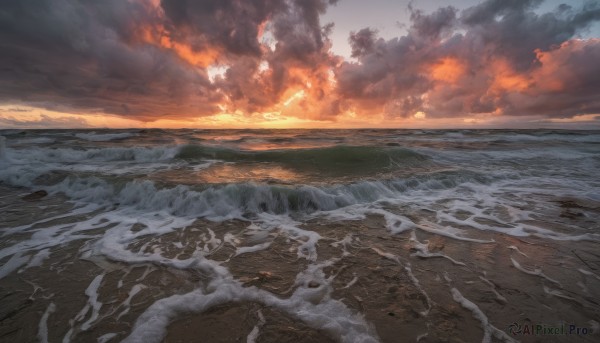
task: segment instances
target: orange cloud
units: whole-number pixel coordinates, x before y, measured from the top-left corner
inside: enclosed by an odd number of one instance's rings
[[[439,81],[450,83],[456,83],[465,73],[467,69],[465,63],[456,58],[452,57],[446,57],[441,59],[436,63],[432,65],[429,69],[429,73],[432,79]]]
[[[534,1],[525,7],[513,2],[485,1],[462,12],[450,7],[441,8],[429,14],[410,8],[412,25],[407,26],[407,35],[386,40],[377,37],[377,31],[367,28],[351,34],[352,60],[346,61],[331,52],[330,27],[321,25],[320,16],[334,0],[294,1],[204,1],[144,0],[94,3],[69,0],[58,3],[55,11],[44,11],[45,1],[25,5],[17,1],[6,5],[7,16],[0,18],[8,33],[3,38],[7,47],[0,58],[0,101],[30,105],[57,111],[84,114],[94,121],[102,113],[133,119],[134,125],[191,126],[249,126],[338,125],[343,126],[428,125],[443,118],[471,123],[480,122],[480,117],[534,115],[561,118],[599,112],[600,39],[571,39],[596,20],[597,9],[585,7],[560,14],[554,13],[536,14]],[[8,20],[25,13],[28,20]],[[536,34],[522,36],[524,28]],[[16,114],[4,119],[7,123],[16,118]]]
[[[490,91],[497,93],[514,92],[522,92],[527,90],[531,86],[531,81],[527,75],[521,74],[514,70],[514,67],[506,60],[502,58],[497,58],[490,64],[489,71],[493,80],[490,86]]]
[[[540,89],[550,92],[559,92],[568,90],[570,88],[579,87],[586,78],[585,71],[579,70],[583,65],[577,65],[573,59],[583,55],[600,45],[600,39],[589,39],[585,40],[577,39],[573,39],[564,42],[559,46],[548,51],[542,51],[538,49],[535,51],[537,59],[540,64],[540,68],[536,69],[533,75],[536,85]],[[579,60],[580,64],[591,61]],[[594,77],[593,75],[586,75],[589,76]]]
[[[289,89],[282,98],[284,102],[277,105],[278,108],[282,104],[281,112],[283,115],[314,120],[331,120],[340,112],[338,99],[335,92],[335,81],[332,77],[329,67],[325,65],[321,65],[314,68],[295,68],[290,71],[291,76],[295,79],[294,83],[296,86]]]
[[[159,25],[149,26],[151,25],[138,28],[138,35],[140,40],[144,43],[153,45],[172,52],[178,56],[182,60],[194,66],[201,68],[205,68],[216,62],[223,53],[220,49],[207,45],[201,50],[195,50],[188,44],[174,40],[171,33],[165,29],[163,25]]]
[[[191,46],[173,41],[167,36],[162,36],[160,40],[160,45],[164,48],[170,49],[178,55],[183,60],[193,65],[203,68],[205,68],[217,61],[221,53],[218,49],[210,47],[205,48],[201,51],[194,51]]]

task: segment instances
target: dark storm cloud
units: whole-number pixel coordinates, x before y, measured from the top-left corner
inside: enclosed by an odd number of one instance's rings
[[[230,98],[244,99],[251,109],[258,109],[276,101],[289,78],[285,68],[281,67],[259,83],[277,91],[274,96],[259,91],[249,79],[265,77],[257,74],[260,60],[270,59],[273,66],[285,64],[288,60],[301,61],[307,66],[315,62],[316,56],[327,52],[318,17],[330,3],[324,0],[295,1],[261,0],[204,0],[200,1],[162,0],[158,8],[149,1],[141,1],[5,0],[0,3],[0,101],[31,104],[62,111],[97,111],[149,120],[167,116],[178,117],[219,113],[218,105]],[[231,67],[220,87],[210,82],[206,69],[209,63],[223,64]],[[259,40],[259,33],[269,24],[278,45],[273,52]]]
[[[586,2],[581,10],[574,10],[566,11],[560,8],[553,12],[539,15],[532,11],[543,1],[535,0],[491,0],[465,10],[460,19],[468,31],[466,40],[479,40],[494,52],[508,57],[519,70],[526,70],[535,59],[535,49],[546,50],[571,38],[580,30],[586,27],[592,22],[600,19],[600,7],[599,2],[595,1]]]
[[[373,30],[369,28],[364,28],[357,32],[352,32],[348,40],[352,50],[351,55],[353,57],[357,57],[361,55],[365,55],[371,53],[373,49],[375,42],[377,31]]]
[[[600,18],[600,1],[587,1],[574,5],[560,5],[552,12],[539,14],[539,0],[489,0],[462,11],[447,6],[427,14],[410,6],[411,24],[406,35],[388,40],[380,39],[374,30],[367,28],[352,33],[349,39],[354,60],[346,62],[330,53],[332,24],[321,23],[321,16],[335,0],[104,0],[5,0],[0,2],[0,103],[31,105],[66,112],[103,112],[141,120],[203,116],[228,111],[250,115],[254,112],[282,111],[285,115],[328,120],[347,110],[361,109],[393,116],[409,116],[422,110],[432,117],[461,116],[470,113],[485,113],[563,117],[600,112],[599,81],[600,40],[577,40],[577,36]],[[224,75],[208,78],[213,66],[224,68]]]
[[[304,77],[316,79],[315,88],[319,87],[320,68],[330,68],[336,63],[337,59],[329,53],[329,42],[327,36],[332,25],[321,26],[320,15],[324,13],[329,3],[334,5],[335,1],[314,0],[296,0],[286,2],[279,2],[274,11],[269,15],[270,20],[264,29],[271,33],[276,43],[273,49],[263,46],[263,54],[257,57],[249,56],[232,60],[231,65],[223,77],[218,79],[216,83],[231,100],[233,109],[242,109],[250,112],[257,111],[274,105],[282,100],[281,96],[290,87],[305,87]],[[268,70],[259,71],[259,67],[261,62],[268,65]]]
[[[506,95],[507,106],[511,106],[515,110],[519,110],[529,114],[545,115],[555,117],[570,117],[576,115],[600,112],[600,76],[600,41],[596,40],[595,42],[587,43],[579,41],[564,42],[561,47],[539,55],[539,60],[545,68],[537,68],[533,73],[536,83],[529,92],[517,93]]]
[[[600,2],[588,1],[578,8],[561,4],[554,12],[539,14],[535,12],[541,1],[535,0],[490,0],[459,12],[451,7],[441,8],[429,14],[410,8],[412,24],[407,35],[389,40],[377,39],[368,28],[350,36],[353,54],[357,61],[344,63],[336,71],[340,96],[355,105],[370,108],[375,104],[380,104],[385,113],[391,116],[408,116],[423,110],[430,116],[459,116],[471,113],[491,113],[517,115],[536,114],[567,117],[584,113],[596,113],[600,111],[600,103],[595,95],[600,93],[598,65],[600,40],[576,40],[578,33],[600,18]]]
[[[462,15],[462,20],[469,25],[484,24],[494,20],[499,16],[511,13],[520,12],[533,9],[541,4],[544,0],[488,0],[465,10]]]
[[[273,24],[273,34],[278,43],[277,44],[276,52],[278,56],[288,60],[292,59],[297,61],[308,62],[311,56],[322,51],[324,45],[322,28],[320,22],[319,16],[325,12],[328,2],[321,0],[294,0],[289,7],[274,17]]]
[[[286,6],[284,2],[276,0],[239,0],[235,1],[207,0],[198,1],[188,0],[162,0],[161,5],[175,29],[188,28],[199,35],[191,38],[199,43],[199,38],[205,38],[205,43],[224,47],[229,52],[242,55],[246,54],[261,55],[261,46],[257,38],[260,25],[275,12],[281,11]],[[196,44],[195,48],[200,50],[204,47],[200,44]]]
[[[42,113],[39,119],[24,120],[20,119],[0,117],[0,127],[7,129],[30,129],[67,128],[85,128],[90,127],[89,123],[84,118],[62,117],[51,117]]]
[[[201,113],[214,111],[213,102],[218,99],[204,72],[190,69],[172,54],[157,47],[137,42],[136,31],[138,27],[152,24],[158,18],[151,8],[139,3],[120,1],[88,1],[44,0],[30,1],[6,0],[0,6],[0,101],[18,101],[56,109],[88,110],[135,116],[146,119],[181,111],[185,113],[191,109],[181,103],[188,100],[201,99],[202,103],[194,105],[193,109]]]
[[[424,14],[421,10],[413,10],[411,5],[409,8],[411,10],[412,32],[420,37],[427,39],[438,39],[444,32],[452,29],[455,23],[457,10],[452,7],[446,7],[437,9],[436,11],[428,15]]]

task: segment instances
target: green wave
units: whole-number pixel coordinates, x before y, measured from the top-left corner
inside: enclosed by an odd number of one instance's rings
[[[417,166],[430,159],[426,156],[409,149],[398,147],[339,146],[322,148],[257,151],[245,151],[196,145],[186,145],[180,149],[175,158],[190,160],[199,160],[211,159],[229,162],[265,162],[276,163],[299,170],[311,170],[332,173],[355,173],[379,171],[388,171],[404,167]]]

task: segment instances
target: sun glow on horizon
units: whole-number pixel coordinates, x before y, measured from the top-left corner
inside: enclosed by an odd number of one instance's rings
[[[408,118],[387,118],[383,116],[373,116],[366,120],[350,110],[339,117],[337,121],[314,120],[287,116],[282,116],[279,112],[267,113],[256,113],[251,116],[238,113],[223,113],[195,118],[179,119],[173,119],[164,118],[153,121],[142,121],[98,113],[77,114],[50,110],[22,105],[5,105],[0,107],[0,128],[9,129],[50,129],[57,128],[90,129],[113,128],[113,129],[142,128],[185,129],[183,128],[210,129],[319,129],[397,128],[417,129],[422,128],[438,129],[445,128],[488,128],[498,126],[510,126],[506,119],[497,114],[476,117],[470,116],[461,116],[453,118],[428,118],[425,112],[420,111]],[[574,116],[573,118],[560,118],[546,119],[540,116],[524,117],[523,122],[526,127],[553,127],[557,125],[574,128],[600,128],[598,124],[600,113]]]

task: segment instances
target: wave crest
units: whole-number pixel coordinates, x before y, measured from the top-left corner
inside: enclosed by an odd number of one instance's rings
[[[493,178],[469,171],[446,171],[404,179],[377,181],[364,181],[351,184],[326,187],[318,187],[306,185],[292,187],[246,183],[212,186],[202,189],[181,185],[170,188],[160,188],[154,182],[147,180],[134,180],[121,185],[109,183],[101,179],[93,177],[83,178],[68,178],[53,187],[53,191],[63,193],[75,200],[118,206],[144,212],[151,211],[165,211],[178,216],[204,217],[218,220],[245,217],[260,213],[287,214],[291,213],[306,214],[318,211],[329,211],[356,204],[365,204],[387,199],[395,199],[400,194],[416,190],[436,190],[452,188],[467,182],[480,183],[491,183]]]
[[[347,146],[338,146],[308,149],[277,150],[261,151],[242,151],[231,149],[211,147],[196,145],[187,145],[180,148],[175,158],[190,160],[203,159],[221,160],[231,162],[273,162],[292,167],[299,170],[313,170],[326,172],[331,174],[362,173],[390,170],[400,167],[407,167],[422,164],[428,161],[428,157],[409,149],[393,147]]]

